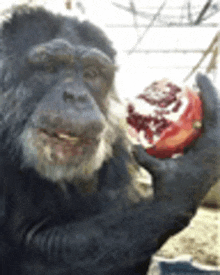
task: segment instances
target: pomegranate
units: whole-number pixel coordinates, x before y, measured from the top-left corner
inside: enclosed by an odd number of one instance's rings
[[[184,152],[184,148],[190,146],[194,140],[201,135],[202,127],[202,103],[198,94],[194,91],[188,88],[182,89],[168,80],[164,79],[156,82],[145,88],[143,93],[139,94],[134,101],[130,102],[127,107],[128,114],[127,119],[129,136],[142,144],[148,153],[159,158],[167,158],[174,157]]]

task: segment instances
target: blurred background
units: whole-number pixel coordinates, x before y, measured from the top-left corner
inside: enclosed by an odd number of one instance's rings
[[[73,16],[77,16],[83,20],[88,19],[103,29],[113,42],[118,53],[117,62],[119,69],[117,74],[116,85],[121,100],[131,100],[147,86],[154,81],[165,77],[180,85],[193,85],[197,71],[207,72],[216,85],[220,89],[220,0],[156,0],[152,1],[140,0],[22,0],[0,0],[0,20],[7,18],[13,5],[28,3],[32,5],[41,5],[55,12]],[[205,205],[209,208],[200,208],[197,214],[188,227],[164,245],[157,255],[171,258],[181,255],[188,254],[192,256],[194,260],[202,264],[220,267],[220,182],[210,192],[206,198]]]

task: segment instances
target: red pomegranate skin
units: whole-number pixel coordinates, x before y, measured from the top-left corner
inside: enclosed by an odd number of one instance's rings
[[[162,80],[153,83],[143,91],[145,92],[141,94],[136,98],[143,99],[146,103],[146,108],[151,104],[155,109],[153,114],[142,114],[137,112],[132,102],[128,104],[128,111],[127,122],[131,127],[134,135],[138,140],[138,134],[142,131],[144,131],[144,137],[150,146],[147,145],[146,152],[158,158],[169,158],[173,157],[177,154],[183,154],[185,148],[191,145],[193,141],[197,139],[202,134],[202,120],[203,116],[202,105],[202,101],[197,93],[188,88],[186,88],[183,92],[181,88],[167,80]],[[166,115],[178,112],[182,104],[184,98],[188,100],[184,110],[180,115],[177,120],[173,121],[171,119],[167,119]],[[153,137],[157,136],[156,142]],[[167,107],[172,107],[172,110],[168,109]],[[152,131],[152,124],[154,129]],[[144,144],[139,140],[143,146]]]

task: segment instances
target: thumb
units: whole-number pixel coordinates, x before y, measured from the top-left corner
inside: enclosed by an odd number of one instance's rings
[[[149,171],[152,175],[157,174],[159,173],[157,172],[164,170],[164,160],[161,160],[154,157],[148,154],[141,145],[134,145],[132,151],[133,154],[137,162],[144,168]]]

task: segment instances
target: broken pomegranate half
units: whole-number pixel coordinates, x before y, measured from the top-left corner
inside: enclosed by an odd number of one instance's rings
[[[128,104],[127,109],[128,115],[126,119],[129,126],[128,129],[129,136],[134,140],[139,141],[149,154],[159,158],[170,158],[184,153],[184,148],[190,146],[194,140],[198,138],[201,134],[202,128],[202,119],[203,115],[202,110],[202,103],[198,93],[188,88],[182,89],[168,80],[164,78],[163,80],[157,81],[145,88],[143,93],[139,94],[133,101]]]

